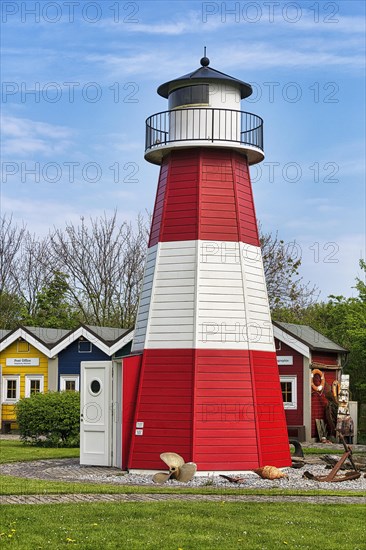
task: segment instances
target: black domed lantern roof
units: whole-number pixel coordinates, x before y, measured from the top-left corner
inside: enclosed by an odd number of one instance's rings
[[[204,84],[210,82],[216,82],[221,83],[226,82],[234,84],[240,89],[241,99],[244,99],[252,94],[252,88],[249,84],[228,75],[213,68],[209,67],[210,61],[208,57],[205,56],[200,59],[201,67],[191,73],[182,76],[167,82],[159,86],[157,90],[158,94],[166,99],[173,90],[192,84]]]

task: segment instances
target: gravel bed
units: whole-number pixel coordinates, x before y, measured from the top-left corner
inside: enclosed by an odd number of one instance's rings
[[[0,465],[0,474],[17,476],[27,478],[79,482],[104,483],[116,485],[138,485],[158,487],[152,481],[152,475],[146,475],[127,473],[115,468],[110,468],[87,466],[80,466],[78,459],[53,459]],[[334,483],[319,482],[303,478],[304,471],[308,471],[315,475],[326,475],[331,471],[322,464],[307,464],[302,468],[298,469],[288,468],[282,470],[288,475],[288,479],[284,478],[276,480],[263,480],[257,475],[251,472],[235,475],[245,478],[241,484],[232,483],[220,477],[218,473],[207,476],[196,476],[190,483],[181,483],[174,480],[170,480],[164,484],[164,487],[191,487],[236,488],[265,489],[274,488],[278,489],[325,490],[366,490],[366,482],[365,473],[361,473],[361,477],[356,480]]]
[[[366,479],[363,473],[359,479],[340,483],[329,483],[313,481],[302,477],[304,471],[308,471],[315,475],[325,475],[330,472],[322,466],[308,465],[301,469],[297,469],[287,468],[282,470],[290,477],[276,480],[267,480],[261,479],[257,474],[249,473],[237,474],[239,478],[243,476],[244,480],[241,484],[232,483],[216,474],[208,476],[197,476],[191,481],[187,483],[181,483],[175,480],[170,480],[163,485],[167,487],[192,487],[235,488],[235,487],[257,489],[267,489],[271,488],[282,489],[291,489],[312,490],[317,489],[340,490],[366,490]],[[103,483],[110,483],[132,485],[152,485],[152,476],[135,474],[128,473],[120,476],[109,475],[98,475],[98,482]],[[95,475],[89,474],[83,477],[84,481],[95,481]]]

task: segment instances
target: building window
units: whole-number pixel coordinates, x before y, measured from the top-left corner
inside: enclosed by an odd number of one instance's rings
[[[17,352],[20,353],[28,353],[30,349],[30,347],[29,343],[23,340],[18,340],[17,343]]]
[[[36,379],[32,379],[30,382],[30,392],[31,396],[33,394],[40,393],[40,380]]]
[[[20,388],[20,376],[3,376],[3,403],[13,403],[19,400],[20,394],[19,396]]]
[[[17,381],[15,380],[8,380],[7,383],[7,393],[6,398],[9,399],[16,399],[17,389]]]
[[[79,376],[75,375],[70,375],[72,376],[60,376],[60,391],[69,391],[78,392],[79,390]]]
[[[280,381],[283,400],[285,409],[297,409],[297,376],[280,376]]]
[[[37,393],[43,393],[44,389],[44,379],[43,375],[26,375],[25,380],[25,397],[29,397]]]
[[[78,343],[78,352],[81,353],[91,353],[92,351],[92,345],[89,341],[81,340]]]

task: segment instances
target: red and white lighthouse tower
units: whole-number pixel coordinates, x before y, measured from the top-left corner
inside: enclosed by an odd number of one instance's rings
[[[161,85],[158,94],[167,99],[169,110],[148,117],[146,124],[146,160],[161,166],[132,353],[142,355],[133,431],[128,462],[129,469],[161,469],[160,453],[168,451],[179,453],[187,461],[196,462],[200,471],[242,471],[268,465],[283,467],[291,464],[288,439],[267,294],[249,172],[249,166],[264,159],[262,138],[263,122],[260,117],[240,110],[241,101],[252,93],[251,86],[210,67],[208,57],[202,57],[200,69]]]

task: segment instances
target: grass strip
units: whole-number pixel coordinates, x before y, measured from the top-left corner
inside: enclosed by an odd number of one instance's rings
[[[69,458],[76,458],[80,456],[79,448],[55,448],[39,447],[26,444],[18,440],[0,440],[0,464],[3,463],[38,460]],[[327,454],[342,455],[344,451],[343,450],[328,448],[310,448],[304,447],[303,449],[305,456],[312,455],[322,455]],[[366,454],[361,452],[354,452],[354,454]]]
[[[97,548],[131,550],[145,549],[174,550],[248,549],[249,550],[291,548],[318,550],[330,550],[339,547],[339,540],[347,541],[346,546],[355,550],[365,549],[366,527],[364,520],[364,507],[360,505],[334,505],[300,504],[285,503],[201,502],[174,502],[60,504],[56,506],[44,505],[3,505],[0,523],[0,548],[19,548],[23,550],[62,549],[68,546],[90,550]]]
[[[56,448],[40,447],[24,444],[20,441],[16,440],[0,440],[0,464],[14,462],[39,460],[52,459],[72,458],[76,458],[80,456],[80,452],[79,448]]]

